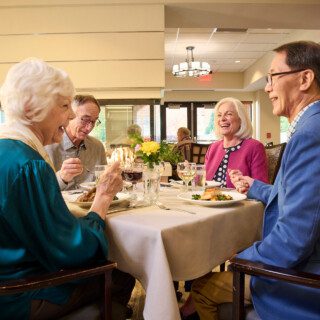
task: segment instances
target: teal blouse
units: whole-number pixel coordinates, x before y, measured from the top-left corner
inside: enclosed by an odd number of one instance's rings
[[[62,268],[67,268],[86,265],[93,261],[106,259],[108,252],[108,244],[105,235],[105,223],[96,213],[90,212],[86,217],[76,218],[70,213],[63,199],[53,170],[36,151],[20,141],[5,139],[0,139],[0,280],[16,279],[47,272],[57,271]],[[28,319],[32,299],[45,299],[57,304],[66,303],[76,284],[70,284],[8,296],[0,296],[0,307],[1,319]]]

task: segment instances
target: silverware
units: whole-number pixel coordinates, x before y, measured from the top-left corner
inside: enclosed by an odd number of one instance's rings
[[[94,174],[94,172],[90,170],[85,166],[83,166],[85,170],[89,173],[90,173]]]
[[[168,210],[173,210],[177,211],[184,212],[191,214],[195,214],[197,213],[188,210],[177,208],[170,208],[159,202],[154,203],[161,209]]]
[[[81,194],[85,192],[82,190],[70,190],[72,191],[67,191],[69,195],[77,194]]]

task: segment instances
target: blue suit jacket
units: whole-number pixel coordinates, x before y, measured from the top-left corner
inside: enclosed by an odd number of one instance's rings
[[[274,186],[268,185],[256,180],[250,189],[248,196],[262,201],[266,204],[263,229],[263,240],[255,243],[250,247],[239,254],[238,257],[258,262],[320,274],[320,140],[320,101],[307,110],[302,116],[292,137],[288,143],[283,156],[281,166],[277,177]],[[320,290],[257,277],[253,277],[251,283],[252,296],[255,309],[262,319],[283,320],[297,320],[320,319]]]

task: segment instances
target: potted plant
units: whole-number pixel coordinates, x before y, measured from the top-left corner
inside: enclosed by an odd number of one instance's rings
[[[180,151],[176,148],[175,149],[175,145],[166,143],[167,142],[162,142],[161,145],[162,152],[161,153],[161,160],[170,163],[172,167],[172,177],[175,181],[180,179],[177,174],[177,163],[183,161],[183,157]]]

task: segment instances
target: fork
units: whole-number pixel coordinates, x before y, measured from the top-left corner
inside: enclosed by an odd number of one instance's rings
[[[163,203],[159,202],[154,203],[161,209],[168,210],[172,210],[184,212],[192,214],[196,214],[197,213],[188,210],[177,208],[175,208],[173,209],[166,206]]]
[[[80,160],[80,149],[81,148],[77,149],[75,155],[74,155],[75,158],[79,158]],[[93,171],[89,169],[85,166],[83,164],[83,168],[87,171],[86,172],[93,174],[94,174],[94,171]],[[74,156],[67,155],[66,154],[66,159],[72,157]]]

